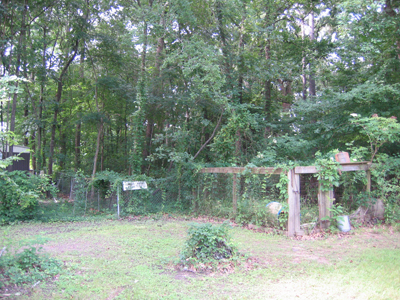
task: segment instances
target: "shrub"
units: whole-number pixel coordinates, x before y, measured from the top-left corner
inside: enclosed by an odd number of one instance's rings
[[[61,262],[57,261],[56,259],[50,258],[40,253],[42,248],[36,249],[38,248],[32,246],[25,249],[21,252],[14,254],[5,254],[0,257],[0,288],[12,284],[18,285],[40,281],[58,274],[61,270]]]
[[[189,236],[185,244],[185,246],[180,258],[181,263],[186,264],[196,265],[200,263],[204,264],[224,259],[232,259],[235,254],[235,248],[232,243],[228,232],[229,226],[226,222],[221,225],[214,225],[209,223],[201,224],[191,224],[188,231]]]
[[[0,224],[10,223],[19,220],[24,220],[33,218],[36,209],[38,205],[38,199],[44,192],[49,191],[53,194],[55,194],[54,187],[50,185],[47,177],[34,176],[30,176],[26,173],[22,171],[18,171],[8,172],[0,169]]]

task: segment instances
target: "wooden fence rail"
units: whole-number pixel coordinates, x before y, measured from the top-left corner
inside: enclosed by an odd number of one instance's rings
[[[298,166],[287,171],[288,181],[288,203],[289,211],[287,236],[296,236],[304,235],[300,227],[300,174],[313,174],[318,173],[317,166]],[[217,168],[204,168],[199,171],[202,173],[214,173],[233,174],[233,186],[232,190],[233,196],[232,200],[234,213],[236,214],[237,208],[237,174],[244,174],[248,173],[255,174],[280,174],[285,171],[281,168],[265,167],[256,167],[252,168],[238,167],[221,167]],[[330,209],[332,206],[334,198],[333,189],[329,191],[322,191],[320,182],[319,185],[318,195],[319,215],[319,220],[321,228],[327,228],[330,222],[322,221],[325,217],[330,216]],[[363,161],[364,162],[353,162],[341,163],[340,172],[355,171],[366,171],[367,181],[367,191],[370,191],[371,187],[371,177],[369,169],[372,163]]]

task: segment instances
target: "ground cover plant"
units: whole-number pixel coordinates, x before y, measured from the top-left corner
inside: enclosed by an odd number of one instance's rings
[[[308,236],[301,239],[290,239],[281,235],[267,234],[263,231],[249,230],[240,226],[234,226],[230,231],[232,241],[240,252],[247,253],[251,259],[233,272],[198,272],[179,270],[170,262],[178,258],[188,237],[187,232],[193,222],[207,224],[217,222],[206,218],[188,219],[184,217],[174,218],[163,215],[156,218],[143,217],[127,218],[123,220],[110,220],[79,222],[21,224],[2,227],[7,232],[7,237],[13,236],[13,242],[22,242],[34,235],[39,235],[49,240],[43,247],[50,256],[61,261],[64,270],[50,280],[23,286],[8,285],[0,290],[0,294],[13,296],[20,292],[19,299],[222,299],[400,299],[400,233],[397,227],[377,226],[354,230],[350,234]]]
[[[0,288],[5,288],[11,285],[17,286],[29,284],[37,284],[60,273],[62,269],[61,266],[62,266],[61,262],[56,259],[48,257],[46,254],[42,253],[42,247],[26,246],[25,248],[21,249],[17,252],[10,251],[4,246],[1,252],[0,263]]]

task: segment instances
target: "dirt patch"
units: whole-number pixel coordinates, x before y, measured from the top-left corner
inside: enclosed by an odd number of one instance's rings
[[[177,271],[175,275],[174,274],[174,279],[179,280],[188,280],[188,278],[197,278],[203,275],[192,271]],[[206,274],[202,274],[204,275]]]

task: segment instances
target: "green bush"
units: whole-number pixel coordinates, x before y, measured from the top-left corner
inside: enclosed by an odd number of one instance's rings
[[[38,248],[32,246],[14,255],[8,254],[2,255],[0,258],[0,288],[7,285],[13,284],[18,285],[40,281],[58,274],[61,270],[62,263],[56,260],[57,259],[50,258],[40,253],[42,248],[36,249]]]
[[[55,196],[55,188],[49,184],[49,181],[47,177],[34,176],[30,176],[26,173],[22,171],[15,171],[9,172],[2,170],[0,172],[0,224],[4,224],[22,220],[32,219],[35,215],[35,211],[38,205],[38,200],[45,192],[50,191]]]
[[[189,236],[185,244],[183,252],[181,253],[180,260],[183,264],[196,265],[200,263],[204,264],[224,259],[232,259],[235,254],[235,247],[232,245],[230,236],[228,230],[230,226],[226,222],[221,225],[214,225],[209,223],[201,224],[191,224],[188,231]]]

